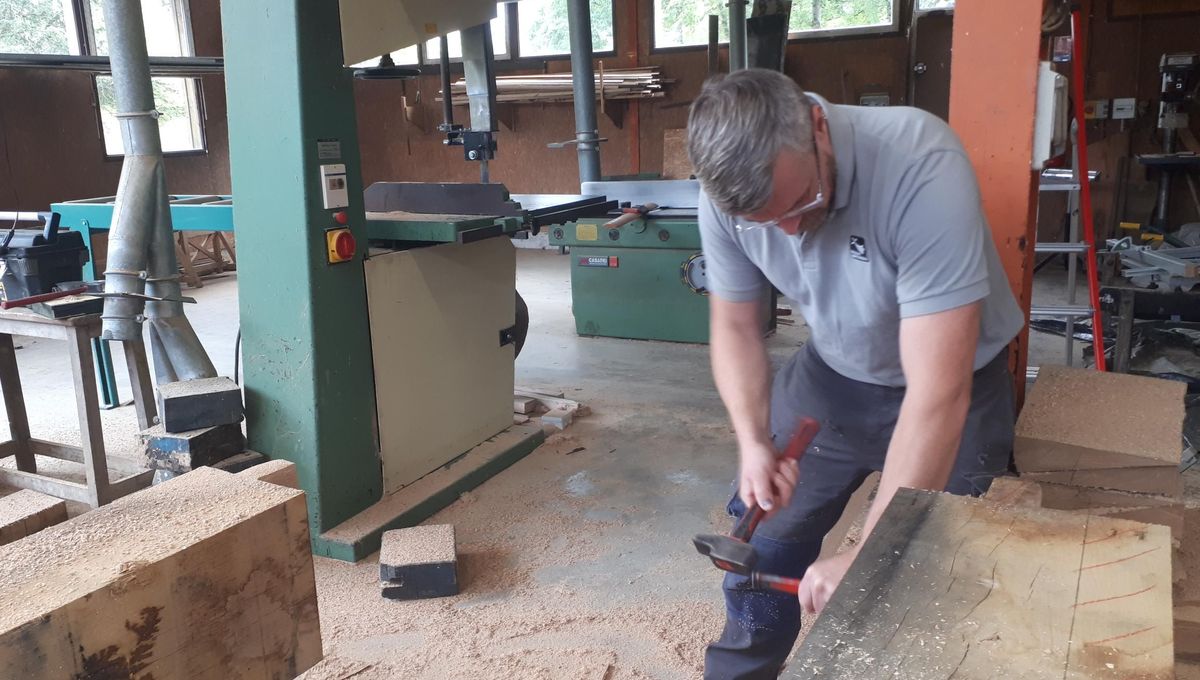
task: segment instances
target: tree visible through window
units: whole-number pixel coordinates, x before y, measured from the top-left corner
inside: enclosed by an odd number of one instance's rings
[[[524,57],[535,56],[564,55],[570,53],[569,25],[566,0],[523,0],[517,4],[520,55]],[[605,52],[614,50],[615,38],[613,23],[613,0],[590,0],[592,35],[592,47],[594,52]]]
[[[793,34],[815,31],[841,30],[850,31],[874,27],[895,25],[896,0],[795,0],[792,4],[788,30]],[[720,17],[719,41],[728,43],[728,8],[726,0],[654,0],[655,47],[670,47],[705,44],[708,40],[708,15],[714,14]],[[952,2],[952,0],[920,0],[924,2]]]
[[[800,0],[793,3],[789,23],[790,32],[799,32],[816,30],[847,29],[886,25],[891,25],[893,18],[893,0]]]
[[[955,0],[918,0],[917,8],[920,10],[947,9],[952,9],[955,5]]]
[[[71,0],[0,0],[0,53],[71,55],[79,53],[78,43]]]

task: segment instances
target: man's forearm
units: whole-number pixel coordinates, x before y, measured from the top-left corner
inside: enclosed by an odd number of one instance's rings
[[[728,411],[739,442],[743,445],[769,440],[770,385],[769,363],[763,339],[756,328],[749,329],[723,324],[713,324],[710,345],[714,378],[721,397]]]
[[[879,488],[864,526],[863,539],[869,535],[899,488],[938,490],[944,489],[954,468],[970,402],[971,384],[969,378],[960,388],[929,397],[911,393],[905,397],[887,454]]]

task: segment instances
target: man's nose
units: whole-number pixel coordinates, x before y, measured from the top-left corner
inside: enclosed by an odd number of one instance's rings
[[[783,219],[778,221],[778,227],[786,234],[790,236],[795,236],[799,231],[803,220],[803,216],[792,217],[794,218]]]

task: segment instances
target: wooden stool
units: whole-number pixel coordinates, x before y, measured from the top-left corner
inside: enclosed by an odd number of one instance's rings
[[[40,492],[97,507],[150,485],[154,472],[134,463],[114,463],[114,470],[123,476],[111,482],[104,446],[91,340],[101,335],[101,315],[93,314],[60,319],[49,319],[25,310],[0,311],[0,381],[12,438],[0,444],[0,458],[16,456],[17,470],[0,467],[0,483]],[[12,335],[67,341],[69,347],[81,436],[82,448],[31,438]],[[152,385],[143,340],[122,342],[134,398],[134,405],[140,428],[145,429],[154,424],[155,412]],[[82,464],[86,474],[86,485],[37,474],[35,454]]]

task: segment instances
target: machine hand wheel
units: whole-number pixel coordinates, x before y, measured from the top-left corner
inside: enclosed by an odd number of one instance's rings
[[[514,358],[519,357],[527,336],[529,325],[529,314],[527,305],[519,292],[515,292],[515,318],[513,338],[514,350]]]

